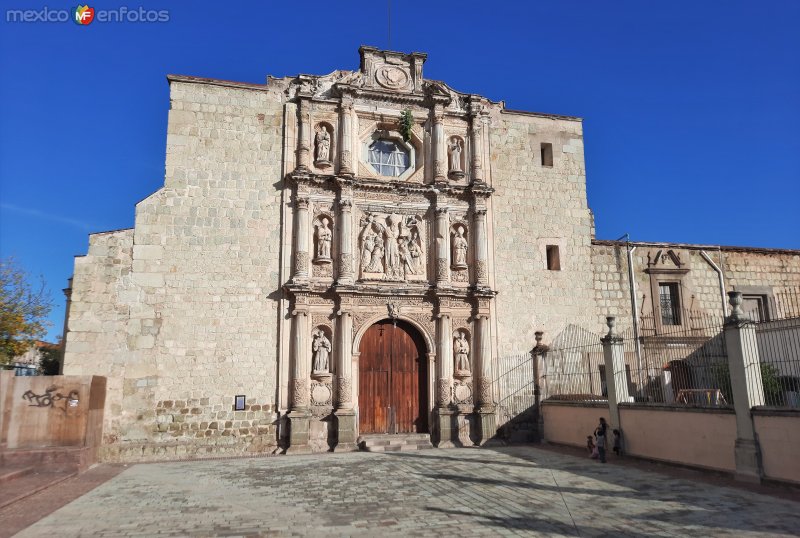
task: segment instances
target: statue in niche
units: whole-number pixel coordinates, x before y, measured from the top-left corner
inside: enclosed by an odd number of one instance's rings
[[[321,224],[317,226],[316,234],[317,244],[316,257],[315,261],[327,263],[331,261],[331,254],[332,232],[328,226],[330,220],[326,217],[321,218]]]
[[[330,154],[331,137],[328,131],[324,125],[320,125],[316,133],[315,139],[316,155],[315,164],[320,165],[325,165],[330,164],[329,158]]]
[[[461,156],[463,149],[463,142],[458,138],[452,138],[449,147],[450,152],[449,161],[449,173],[463,174],[461,167]]]
[[[330,364],[329,357],[332,347],[330,340],[327,338],[322,330],[316,330],[313,336],[312,349],[314,353],[313,370],[313,374],[329,373],[330,369]]]
[[[464,226],[456,226],[455,233],[452,241],[453,255],[453,260],[452,267],[455,269],[463,269],[467,267],[467,253],[468,245],[467,241],[464,237]]]
[[[455,366],[456,374],[468,374],[470,371],[469,355],[470,347],[466,338],[466,334],[462,331],[457,331],[454,336],[454,344]]]

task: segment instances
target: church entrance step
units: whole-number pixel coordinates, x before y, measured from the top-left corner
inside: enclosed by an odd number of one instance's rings
[[[407,434],[370,434],[361,436],[356,440],[360,450],[371,452],[384,452],[409,451],[433,448],[431,443],[429,434],[422,434],[411,433]]]

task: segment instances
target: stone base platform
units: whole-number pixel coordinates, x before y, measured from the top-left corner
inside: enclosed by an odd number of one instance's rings
[[[370,452],[411,451],[427,449],[433,448],[429,434],[372,434],[359,436],[357,440],[357,444],[360,450]]]

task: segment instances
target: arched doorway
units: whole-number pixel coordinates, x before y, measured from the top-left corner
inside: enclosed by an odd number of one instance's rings
[[[428,375],[424,341],[419,332],[410,324],[400,320],[394,321],[386,319],[378,322],[368,328],[361,339],[359,363],[359,433],[428,433]]]

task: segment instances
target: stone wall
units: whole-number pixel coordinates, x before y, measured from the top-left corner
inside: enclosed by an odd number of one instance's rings
[[[653,316],[653,308],[650,276],[645,270],[648,266],[648,253],[653,258],[657,252],[674,251],[688,271],[681,279],[681,297],[684,309],[722,318],[722,304],[718,274],[700,253],[704,251],[723,272],[726,290],[763,293],[777,299],[781,293],[800,287],[800,252],[787,250],[726,247],[709,247],[655,243],[633,243],[636,249],[633,253],[634,273],[636,280],[639,315]],[[597,307],[595,326],[601,328],[605,326],[605,316],[610,315],[617,316],[620,330],[631,326],[631,309],[626,248],[625,244],[609,241],[597,241],[590,247]]]
[[[492,198],[494,243],[494,278],[498,295],[496,301],[498,354],[502,356],[531,349],[535,345],[534,332],[543,329],[552,340],[570,324],[585,326],[593,320],[594,298],[590,245],[591,237],[591,218],[587,203],[582,127],[581,120],[511,112],[504,112],[494,116],[491,134],[492,160],[492,186],[497,190]],[[547,270],[546,245],[558,245],[561,271]],[[540,147],[541,142],[553,144],[553,167],[542,166]]]
[[[108,245],[90,246],[90,257],[77,263],[66,360],[69,373],[103,373],[118,384],[109,383],[109,399],[124,404],[110,409],[105,442],[124,445],[106,448],[107,459],[136,459],[158,454],[147,445],[191,442],[193,446],[225,445],[240,450],[259,450],[275,442],[275,407],[278,324],[282,130],[282,97],[261,87],[223,85],[172,77],[168,130],[165,186],[137,205],[135,232],[124,231],[126,260],[118,262]],[[90,332],[80,336],[82,318],[107,311],[112,319],[101,328],[103,336]],[[245,394],[248,406],[245,411],[233,411],[234,395]],[[123,358],[121,368],[113,369],[97,365],[115,361],[115,355]],[[114,301],[122,289],[127,301]],[[96,345],[103,338],[114,340],[105,346]],[[104,274],[125,269],[130,274]]]
[[[69,315],[64,364],[64,375],[98,375],[107,377],[106,412],[104,416],[104,430],[107,440],[115,440],[125,418],[123,407],[123,385],[129,363],[131,338],[136,338],[128,333],[128,324],[131,308],[138,295],[131,283],[133,240],[133,229],[116,231],[90,235],[88,253],[75,259]]]

